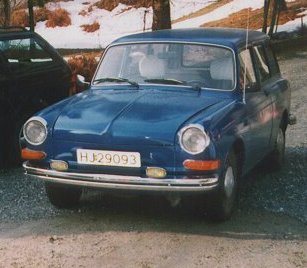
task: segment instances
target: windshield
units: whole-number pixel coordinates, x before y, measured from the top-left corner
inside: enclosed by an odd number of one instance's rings
[[[106,51],[102,61],[99,66],[95,77],[93,81],[99,83],[118,83],[119,79],[140,84],[157,84],[178,85],[203,87],[212,89],[231,90],[234,88],[235,78],[234,58],[231,50],[223,47],[207,45],[172,43],[142,43],[138,44],[122,44],[111,47]]]

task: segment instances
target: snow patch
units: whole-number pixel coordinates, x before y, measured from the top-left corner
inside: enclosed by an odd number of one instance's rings
[[[153,12],[151,8],[134,8],[130,6],[119,4],[114,10],[110,11],[105,10],[94,7],[92,11],[88,13],[88,8],[98,0],[75,0],[64,2],[50,2],[45,6],[50,10],[54,10],[60,8],[67,10],[71,16],[72,25],[65,27],[60,27],[50,28],[46,27],[45,22],[41,22],[37,23],[35,30],[56,48],[89,48],[91,49],[104,48],[114,40],[125,35],[151,30]],[[263,0],[255,0],[251,1],[241,0],[234,0],[206,14],[195,18],[189,19],[172,25],[173,28],[185,28],[198,27],[203,24],[210,21],[222,19],[227,17],[231,14],[246,8],[257,9],[263,7]],[[171,0],[171,18],[175,19],[192,13],[211,4],[214,0]],[[292,31],[301,26],[301,19],[296,19],[278,27],[278,31]],[[94,32],[90,33],[85,32],[80,26],[86,24],[92,24],[97,21],[100,25],[100,29]],[[85,16],[79,15],[81,11],[84,11]],[[287,2],[292,2],[295,0],[287,0]]]

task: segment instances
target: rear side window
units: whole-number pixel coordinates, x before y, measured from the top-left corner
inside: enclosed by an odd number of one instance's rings
[[[244,87],[244,82],[245,80],[246,88],[247,90],[253,87],[256,83],[256,77],[252,60],[250,49],[246,49],[242,51],[241,51],[239,55],[240,67],[240,88],[243,89]]]
[[[23,38],[25,39],[4,40],[0,40],[0,50],[5,60],[8,64],[11,70],[24,72],[25,71],[31,71],[31,69],[39,69],[48,66],[54,62],[54,61],[50,54],[43,49],[33,38]]]

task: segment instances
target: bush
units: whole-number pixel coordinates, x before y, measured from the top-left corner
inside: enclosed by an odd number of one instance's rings
[[[71,25],[71,20],[68,12],[64,9],[62,9],[60,8],[50,12],[48,15],[48,19],[46,25],[47,27],[51,27],[53,28],[57,26],[61,27],[65,27]]]
[[[126,5],[136,7],[134,8],[147,7],[147,8],[150,7],[152,5],[152,1],[148,1],[132,0],[101,0],[97,2],[89,7],[88,12],[90,12],[92,11],[94,6],[98,8],[103,9],[110,11],[111,11],[115,8],[121,3]]]
[[[35,21],[37,22],[44,21],[48,20],[48,17],[50,13],[50,11],[45,8],[37,8],[39,9],[35,9],[34,12]]]
[[[148,1],[132,0],[119,0],[118,2],[122,3],[123,4],[132,6],[136,8],[144,7],[148,8],[152,6],[152,1]]]
[[[99,30],[100,26],[98,22],[94,22],[93,24],[86,24],[79,26],[83,28],[83,31],[90,32],[94,32],[98,30]]]
[[[83,16],[85,16],[89,13],[87,11],[83,10],[79,12],[78,15]]]
[[[24,10],[17,10],[12,13],[11,22],[11,24],[15,26],[29,27],[29,17],[28,13]]]
[[[89,12],[91,12],[92,11],[94,6],[100,9],[104,9],[110,11],[111,11],[118,5],[118,1],[116,0],[100,0],[89,7]]]

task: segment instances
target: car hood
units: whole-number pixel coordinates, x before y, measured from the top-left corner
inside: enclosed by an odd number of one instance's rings
[[[61,112],[54,125],[53,136],[55,139],[70,140],[81,142],[103,144],[129,144],[134,143],[138,144],[165,145],[170,145],[174,144],[176,134],[181,125],[194,115],[220,101],[217,98],[200,96],[197,91],[189,90],[173,91],[149,90],[91,90],[86,93],[80,95],[74,100],[69,103]]]

